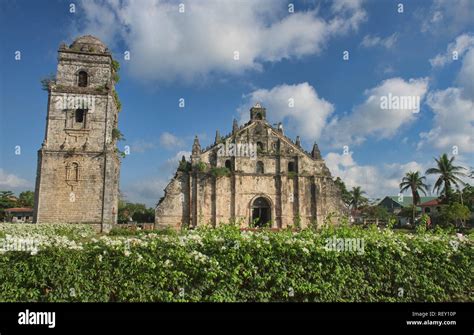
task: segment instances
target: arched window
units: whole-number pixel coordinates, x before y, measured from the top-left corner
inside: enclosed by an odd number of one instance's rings
[[[79,167],[78,163],[74,163],[76,162],[72,163],[72,180],[77,181],[79,180]]]
[[[75,122],[78,123],[84,123],[85,110],[81,109],[77,109],[75,112]]]
[[[265,173],[264,172],[264,163],[260,161],[258,161],[256,165],[256,173],[261,174]]]
[[[259,141],[258,143],[257,141],[257,150],[261,152],[265,151],[264,150],[264,146],[263,143]]]
[[[225,161],[225,167],[230,170],[232,170],[232,166],[231,159],[230,161],[229,159]]]
[[[252,222],[253,226],[258,227],[262,227],[269,223],[271,220],[271,205],[269,201],[263,197],[257,197],[252,204]]]
[[[296,172],[296,169],[295,162],[289,162],[288,165],[288,172]]]
[[[425,213],[430,213],[430,208],[426,207],[425,209]]]
[[[78,74],[78,86],[81,87],[87,87],[88,83],[88,77],[87,72],[83,71],[80,71]]]
[[[80,175],[79,168],[79,164],[76,162],[72,162],[66,166],[66,179],[69,181],[75,182],[79,181]]]

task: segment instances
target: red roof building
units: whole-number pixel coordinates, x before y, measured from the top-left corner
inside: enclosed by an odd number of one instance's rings
[[[422,213],[430,214],[439,212],[441,208],[441,203],[439,199],[434,199],[427,201],[418,205],[422,209]]]

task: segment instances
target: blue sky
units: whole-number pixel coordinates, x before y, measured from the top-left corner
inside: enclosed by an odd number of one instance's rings
[[[119,117],[119,127],[127,139],[118,146],[131,145],[131,153],[123,160],[120,187],[127,199],[152,205],[157,202],[175,169],[177,159],[190,151],[194,135],[198,135],[204,147],[213,141],[216,129],[225,134],[231,130],[233,117],[242,123],[248,119],[248,108],[259,100],[267,109],[267,117],[271,123],[284,122],[286,134],[292,138],[301,135],[304,147],[309,150],[316,140],[333,175],[341,177],[349,187],[361,185],[371,198],[398,193],[399,179],[409,170],[425,171],[442,152],[457,154],[456,162],[467,167],[474,167],[474,83],[474,1],[465,0],[411,1],[373,1],[351,0],[327,1],[75,1],[42,1],[2,1],[0,5],[0,188],[17,192],[34,188],[37,152],[44,137],[47,97],[39,82],[41,78],[56,71],[57,50],[61,42],[72,43],[75,37],[86,34],[95,35],[105,42],[121,65],[121,79],[117,87],[123,107]],[[403,110],[381,110],[379,97],[389,95],[421,97],[420,113]],[[178,108],[179,98],[185,98],[185,108]],[[343,60],[343,51],[349,51],[349,60]],[[16,51],[21,51],[21,60],[15,60]],[[130,51],[130,60],[123,59],[126,51]],[[180,13],[179,3],[184,3],[184,12]],[[293,99],[294,107],[289,108],[288,99]],[[21,154],[15,154],[18,145],[21,149]],[[288,10],[293,3],[294,13]]]

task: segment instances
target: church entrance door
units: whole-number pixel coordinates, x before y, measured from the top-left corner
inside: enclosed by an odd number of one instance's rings
[[[255,227],[262,227],[267,225],[271,220],[271,206],[268,200],[263,197],[258,197],[260,198],[255,199],[252,205],[252,222]]]

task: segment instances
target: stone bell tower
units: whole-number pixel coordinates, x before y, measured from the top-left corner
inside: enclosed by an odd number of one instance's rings
[[[56,80],[50,83],[48,89],[48,105],[45,138],[41,148],[38,152],[38,158],[35,197],[34,223],[78,223],[91,224],[101,231],[108,231],[117,221],[119,190],[119,182],[120,160],[117,153],[116,143],[118,132],[118,112],[117,103],[114,97],[115,72],[112,57],[106,46],[97,38],[89,35],[77,38],[70,46],[60,45]]]

